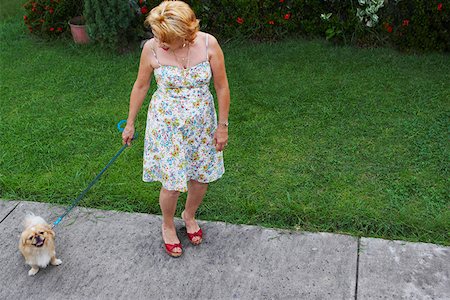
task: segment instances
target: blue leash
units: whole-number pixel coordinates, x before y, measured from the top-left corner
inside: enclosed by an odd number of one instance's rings
[[[99,179],[101,176],[117,158],[127,147],[129,145],[125,144],[120,149],[109,162],[87,187],[73,202],[70,207],[68,207],[64,213],[54,222],[52,228],[53,228],[58,225],[65,216],[79,203],[84,196]],[[122,124],[126,123],[126,120],[121,120],[117,125],[119,132],[123,132]],[[139,136],[136,132],[132,140],[134,140]]]

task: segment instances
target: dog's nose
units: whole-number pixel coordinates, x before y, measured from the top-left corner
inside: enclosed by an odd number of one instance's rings
[[[35,239],[36,243],[38,243],[42,242],[43,239],[39,236],[36,236]]]

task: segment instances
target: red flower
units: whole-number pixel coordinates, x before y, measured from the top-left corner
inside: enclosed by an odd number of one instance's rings
[[[389,25],[387,27],[387,31],[390,33],[392,33],[393,29],[393,27]]]
[[[52,26],[49,30],[52,32],[55,30]]]
[[[144,1],[145,0],[139,0],[139,4],[142,4]]]
[[[280,3],[284,3],[284,0],[279,0]]]
[[[28,18],[25,14],[23,17],[24,20],[27,20]]]
[[[288,14],[285,14],[283,18],[286,20],[289,20],[291,16],[291,13],[286,13]]]
[[[60,27],[58,27],[57,30],[58,32],[62,32],[64,30]]]
[[[148,8],[146,6],[142,6],[144,7],[141,7],[141,13],[144,14],[148,13]]]
[[[37,10],[34,6],[32,9],[33,12],[36,12]]]
[[[269,20],[268,23],[268,24],[273,25],[275,24],[273,20]]]
[[[141,8],[141,12],[144,16],[147,12],[148,14],[148,10],[147,6],[142,6]]]
[[[244,23],[244,19],[240,17],[239,16],[236,20],[237,23],[239,24],[243,24]]]
[[[402,25],[403,26],[408,26],[409,24],[409,19],[404,19]]]
[[[437,7],[438,11],[441,11],[443,6],[443,4],[442,3],[438,3]]]
[[[52,14],[53,14],[54,10],[53,8],[49,8],[49,13]]]

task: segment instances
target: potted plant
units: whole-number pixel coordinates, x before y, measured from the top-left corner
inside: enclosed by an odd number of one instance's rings
[[[71,33],[75,43],[80,44],[86,44],[90,42],[89,36],[87,32],[87,28],[85,18],[82,16],[77,16],[72,18],[69,22],[70,30],[71,28]]]

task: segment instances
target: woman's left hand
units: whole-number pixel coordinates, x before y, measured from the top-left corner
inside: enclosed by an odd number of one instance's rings
[[[217,151],[223,151],[226,146],[227,146],[228,140],[228,128],[226,127],[219,126],[216,131],[214,135],[214,145]]]

